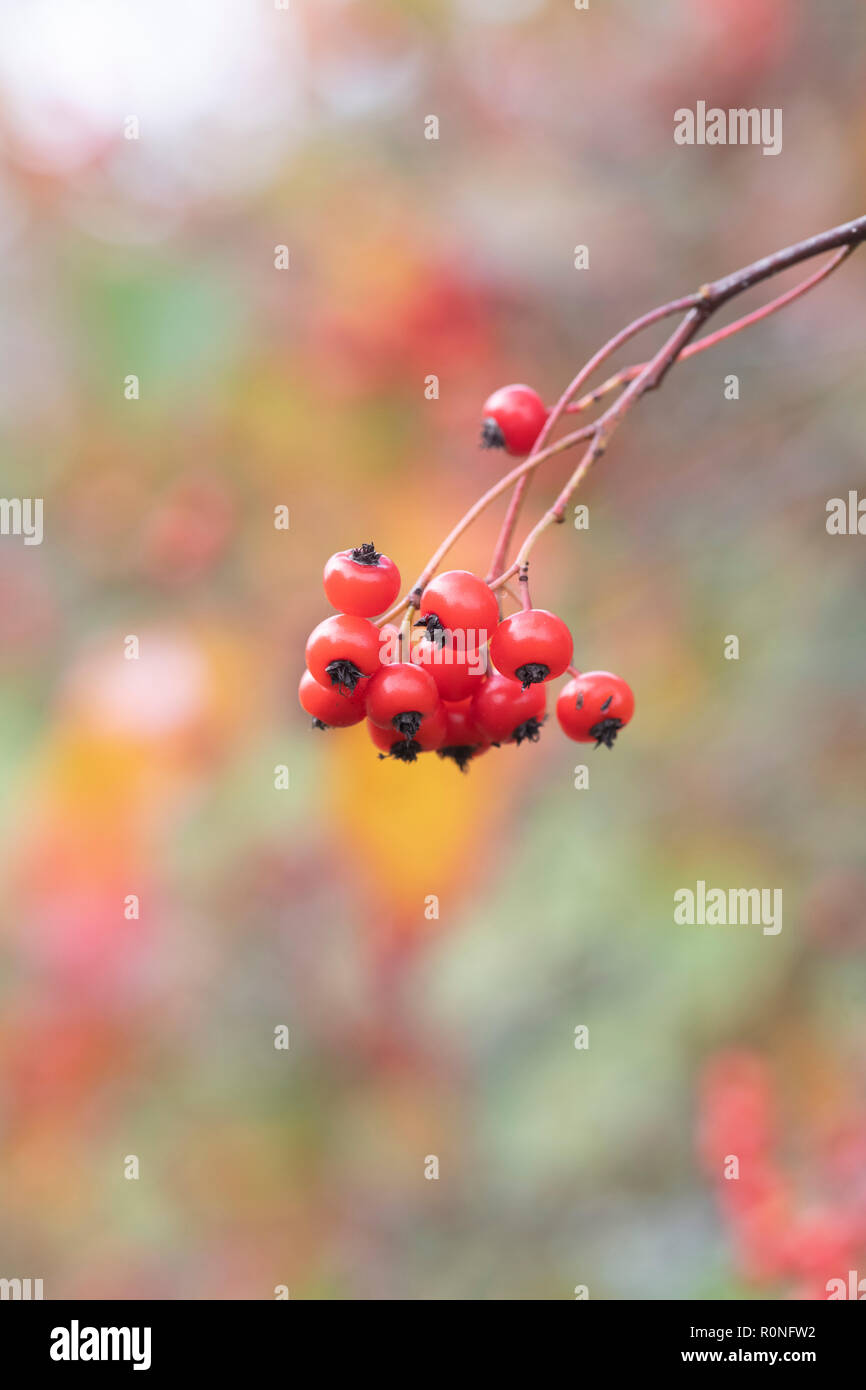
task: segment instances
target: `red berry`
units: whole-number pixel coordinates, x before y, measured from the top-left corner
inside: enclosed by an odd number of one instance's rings
[[[351,695],[362,677],[371,675],[380,668],[380,631],[367,619],[352,615],[339,614],[324,620],[312,632],[306,645],[306,663],[310,672],[320,685],[333,685],[342,693]]]
[[[347,614],[369,618],[386,610],[396,600],[400,587],[400,575],[396,566],[386,555],[378,553],[370,541],[358,547],[338,552],[331,556],[324,568],[324,589],[329,602],[339,611]]]
[[[467,650],[464,643],[453,640],[453,635],[447,635],[442,642],[425,638],[417,644],[412,653],[412,661],[431,675],[442,699],[453,702],[468,699],[479,689],[486,676],[486,660],[478,650]]]
[[[454,570],[440,574],[430,581],[423,593],[419,608],[420,621],[416,626],[426,626],[429,635],[444,630],[461,633],[467,646],[477,650],[484,646],[499,622],[499,609],[495,594],[483,580],[468,571]]]
[[[314,728],[347,727],[358,723],[364,718],[366,697],[366,681],[360,681],[351,695],[344,695],[337,689],[320,685],[309,672],[305,671],[301,678],[299,686],[299,698],[301,706],[312,718]]]
[[[370,682],[367,691],[367,714],[371,722],[387,729],[393,729],[407,738],[413,737],[419,729],[424,718],[436,712],[440,702],[436,685],[429,673],[410,663],[406,662],[382,667]]]
[[[491,741],[488,735],[478,725],[472,715],[472,700],[465,699],[458,702],[444,705],[445,731],[441,746],[437,750],[439,757],[452,759],[462,771],[465,771],[469,761],[487,751]]]
[[[573,643],[568,627],[560,618],[547,610],[531,609],[521,611],[504,620],[496,630],[490,643],[490,656],[497,669],[504,675],[519,681],[524,687],[557,677],[565,671],[572,657]]]
[[[537,742],[545,716],[546,692],[544,684],[532,684],[525,689],[516,681],[499,674],[492,674],[473,698],[470,713],[475,726],[494,743],[515,742],[519,744],[526,739]]]
[[[634,695],[626,682],[617,676],[605,671],[584,672],[568,682],[559,693],[556,710],[558,720],[563,731],[568,737],[577,742],[591,742],[611,748],[619,731],[630,721],[634,708]]]
[[[368,718],[367,728],[374,745],[381,750],[380,756],[389,756],[399,761],[414,762],[419,753],[439,749],[446,731],[445,718],[441,705],[432,714],[423,718],[418,728],[411,737],[407,737],[397,729],[381,727]]]
[[[548,417],[548,410],[539,396],[531,387],[520,383],[500,388],[489,397],[483,406],[482,445],[487,448],[505,448],[511,455],[522,455],[529,452]]]

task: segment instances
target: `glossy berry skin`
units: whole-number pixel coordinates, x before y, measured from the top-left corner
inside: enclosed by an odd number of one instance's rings
[[[414,736],[424,719],[438,711],[440,699],[436,685],[429,673],[410,663],[406,662],[382,667],[368,684],[366,706],[369,721],[382,728],[396,730],[407,737]]]
[[[499,674],[492,674],[473,698],[470,710],[471,719],[482,734],[495,744],[511,742],[537,741],[546,712],[546,690],[544,684],[532,684],[525,689],[516,681]]]
[[[361,678],[373,675],[380,667],[380,631],[366,619],[352,615],[340,614],[324,620],[311,633],[306,646],[306,664],[312,676],[320,685],[333,686],[343,694],[351,695]]]
[[[387,556],[376,551],[371,542],[355,548],[338,552],[331,556],[325,565],[323,579],[326,596],[335,609],[343,613],[369,618],[387,610],[397,597],[400,589],[400,575],[398,569]]]
[[[360,681],[353,692],[347,696],[332,686],[324,687],[317,682],[309,671],[305,671],[299,683],[299,700],[302,707],[312,718],[314,727],[320,729],[349,727],[362,721],[365,715],[367,681]]]
[[[563,674],[571,661],[573,650],[573,641],[568,627],[558,616],[544,609],[527,609],[519,612],[504,620],[496,630],[490,644],[490,656],[498,671],[507,677],[518,680],[525,686],[549,680]]]
[[[466,635],[467,645],[477,649],[485,644],[499,623],[499,609],[495,594],[482,579],[468,571],[454,570],[445,572],[433,578],[424,590],[419,607],[419,626],[426,626],[430,636],[443,629]]]
[[[424,718],[415,732],[410,738],[393,728],[384,728],[367,719],[367,729],[373,743],[380,750],[380,757],[389,756],[398,761],[414,762],[419,753],[439,750],[446,732],[445,715],[440,705],[432,714]]]
[[[488,398],[483,407],[482,446],[489,448],[503,448],[511,455],[525,455],[530,451],[546,421],[549,412],[538,394],[529,385],[515,384],[498,389]]]
[[[442,699],[452,702],[465,700],[471,697],[481,686],[486,677],[486,660],[477,650],[467,650],[463,643],[454,643],[449,636],[443,642],[426,638],[417,644],[412,653],[412,661],[430,674]]]
[[[634,696],[628,684],[618,676],[606,671],[594,671],[583,673],[566,684],[559,694],[556,710],[558,721],[564,733],[575,742],[589,742],[611,748],[620,730],[628,724],[634,712]]]

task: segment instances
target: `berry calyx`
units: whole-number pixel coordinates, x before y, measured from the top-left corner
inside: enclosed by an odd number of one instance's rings
[[[533,684],[524,689],[519,682],[494,672],[473,698],[469,712],[475,725],[490,742],[497,744],[512,742],[537,741],[545,717],[546,703],[546,690],[544,684]]]
[[[368,566],[378,566],[383,557],[380,552],[377,552],[372,542],[364,542],[361,546],[352,548],[349,554],[351,559],[356,563]]]
[[[369,720],[379,727],[392,730],[407,738],[413,738],[418,734],[425,718],[434,714],[439,707],[440,699],[436,685],[429,673],[410,663],[402,662],[381,668],[369,683],[367,691],[366,708]]]
[[[380,637],[378,629],[365,618],[353,615],[340,614],[324,620],[312,632],[306,645],[306,664],[311,675],[321,686],[332,686],[345,696],[352,695],[362,678],[373,675],[380,667]]]
[[[426,627],[428,637],[443,630],[453,633],[461,633],[466,646],[477,650],[484,646],[499,622],[499,609],[495,594],[482,579],[468,571],[454,570],[445,572],[433,578],[423,592],[419,607],[419,622],[415,625]]]
[[[483,418],[481,438],[482,448],[503,448],[511,455],[524,455],[530,451],[547,419],[549,412],[540,397],[531,387],[523,384],[515,384],[498,389],[488,398],[483,407]]]
[[[561,618],[545,609],[526,609],[504,620],[497,628],[490,643],[490,656],[497,669],[504,675],[519,681],[524,688],[547,681],[563,673],[567,668],[573,654],[573,641],[568,628]]]
[[[634,697],[629,685],[621,678],[607,671],[594,671],[583,673],[569,681],[560,692],[556,706],[557,719],[566,736],[577,742],[593,742],[596,747],[605,746],[611,750],[620,731],[629,723],[634,711]]]
[[[542,728],[546,719],[546,715],[540,718],[532,716],[516,727],[511,736],[512,741],[519,745],[526,740],[535,743],[539,741]]]
[[[516,679],[520,681],[524,689],[530,685],[543,683],[550,676],[550,669],[545,663],[528,662],[516,668],[514,674]]]
[[[383,729],[368,720],[367,725],[370,736],[374,746],[381,750],[379,754],[380,759],[392,758],[396,761],[414,763],[422,749],[420,743],[415,739],[404,737],[393,730]]]
[[[445,730],[442,745],[437,751],[438,757],[453,760],[462,772],[466,772],[469,761],[487,751],[490,745],[490,739],[478,725],[472,715],[472,699],[465,699],[458,702],[444,705]]]
[[[398,729],[381,727],[368,718],[367,729],[374,746],[380,750],[380,758],[390,757],[397,761],[414,763],[420,753],[437,750],[441,745],[445,732],[445,721],[441,706],[430,715],[425,717],[412,737],[405,737]]]
[[[313,728],[324,730],[331,728],[349,727],[362,721],[365,714],[366,692],[366,682],[362,680],[348,697],[332,686],[326,687],[315,680],[309,671],[305,671],[300,680],[298,693],[301,706],[312,718]]]
[[[489,416],[483,419],[482,424],[480,440],[482,448],[489,449],[505,449],[505,437],[495,417]]]
[[[377,551],[371,541],[333,554],[324,566],[323,581],[326,595],[330,603],[341,612],[349,615],[370,618],[388,609],[398,595],[401,583],[399,570],[387,556]]]

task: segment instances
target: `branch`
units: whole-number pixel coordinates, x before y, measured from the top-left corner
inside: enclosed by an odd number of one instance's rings
[[[680,355],[680,361],[684,361],[714,346],[755,323],[767,318],[817,285],[842,263],[854,250],[853,245],[846,245],[818,270],[790,290],[761,307],[687,346]],[[604,381],[598,388],[567,406],[567,413],[581,413],[596,403],[604,396],[634,379],[647,363],[639,363],[627,367]]]
[[[829,250],[843,249],[828,264],[786,295],[691,347],[691,354],[717,343],[773,312],[804,292],[835,269],[866,236],[866,217],[862,217],[777,252],[702,288],[693,294],[654,311],[656,320],[685,306],[689,308],[679,326],[653,358],[635,368],[621,394],[595,424],[592,442],[557,500],[531,531],[521,546],[515,563],[492,581],[491,587],[496,588],[515,573],[525,574],[531,550],[539,536],[551,525],[563,521],[568,502],[594,461],[605,452],[610,437],[631,407],[648,391],[657,388],[681,354],[686,355],[689,343],[704,322],[722,305],[754,285],[792,266]],[[637,323],[644,327],[647,315],[609,341],[620,343]],[[605,355],[609,343],[593,361]],[[586,379],[585,369],[576,380]]]
[[[547,459],[572,447],[578,442],[593,435],[596,427],[592,423],[561,438],[552,445],[534,455],[530,455],[483,494],[464,515],[444,540],[430,559],[410,592],[377,620],[379,627],[390,621],[410,605],[415,606],[427,584],[444,558],[459,538],[477,518],[496,498]]]
[[[670,302],[643,315],[628,325],[606,343],[580,370],[550,412],[529,456],[530,459],[542,448],[560,418],[567,410],[571,399],[597,369],[628,341],[655,323],[688,307],[689,299],[685,299]],[[493,554],[488,579],[499,573],[506,555],[529,479],[527,474],[517,484]]]
[[[490,503],[513,486],[514,491],[494,554],[488,579],[493,589],[501,587],[517,572],[525,580],[530,551],[538,537],[551,525],[563,520],[569,500],[594,461],[604,454],[610,437],[631,408],[646,392],[657,388],[675,363],[715,345],[788,304],[828,276],[866,237],[865,215],[776,252],[688,294],[649,311],[619,331],[589,359],[554,406],[528,457],[491,487],[463,516],[427,563],[409,594],[392,607],[379,621],[384,623],[418,602],[422,591],[456,541]],[[543,516],[521,545],[517,560],[500,574],[529,478],[542,462],[584,440],[590,441],[579,463],[554,504]],[[772,276],[830,250],[838,253],[824,266],[786,294],[693,344],[692,339],[710,316],[731,299]],[[685,317],[652,359],[620,371],[587,396],[573,402],[573,398],[599,366],[640,332],[665,318],[681,313]],[[596,422],[563,436],[552,445],[546,443],[557,423],[567,412],[583,410],[620,385],[623,391]]]

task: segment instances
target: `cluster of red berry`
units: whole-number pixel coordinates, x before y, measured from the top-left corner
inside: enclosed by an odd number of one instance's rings
[[[567,625],[554,612],[529,606],[503,619],[496,594],[484,580],[467,570],[452,570],[433,577],[416,599],[418,621],[401,631],[384,620],[379,627],[371,619],[389,609],[400,592],[400,573],[392,561],[369,543],[333,554],[324,568],[325,596],[339,612],[318,625],[307,640],[305,672],[300,683],[299,700],[316,728],[345,727],[366,719],[370,737],[382,756],[413,763],[421,752],[435,751],[465,770],[469,762],[493,746],[537,740],[546,717],[546,683],[570,671],[572,678],[559,694],[555,714],[564,733],[573,740],[611,748],[619,731],[631,720],[634,704],[632,692],[622,679],[605,671],[578,673],[570,665],[574,645]],[[538,395],[528,387],[515,386],[496,393],[485,403],[482,439],[485,445],[523,454],[531,448],[548,414]]]

